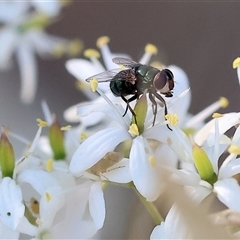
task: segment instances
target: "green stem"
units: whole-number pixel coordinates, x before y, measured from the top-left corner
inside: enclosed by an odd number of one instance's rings
[[[152,202],[146,201],[146,198],[145,198],[139,193],[135,187],[134,188],[134,189],[138,196],[140,200],[147,210],[153,219],[156,224],[156,225],[160,225],[162,221],[164,221],[163,217],[160,214],[156,207]]]

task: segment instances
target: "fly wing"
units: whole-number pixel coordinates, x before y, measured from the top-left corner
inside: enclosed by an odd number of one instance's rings
[[[130,59],[126,58],[116,57],[117,58],[113,58],[112,60],[115,64],[122,65],[128,68],[132,68],[132,67],[140,65],[138,66],[142,65],[141,64],[134,61]]]
[[[97,79],[98,82],[108,82],[112,81],[114,77],[121,69],[117,68],[119,69],[115,69],[103,72],[92,76],[86,79],[87,82],[90,82],[90,80],[95,79]]]

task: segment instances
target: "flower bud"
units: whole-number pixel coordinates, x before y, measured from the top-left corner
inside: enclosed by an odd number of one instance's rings
[[[214,172],[213,167],[210,160],[207,155],[205,151],[200,147],[196,144],[194,144],[193,147],[193,155],[195,166],[202,180],[204,180],[211,184],[213,184],[217,179],[216,173]]]
[[[3,130],[0,137],[0,162],[2,174],[2,178],[7,177],[8,177],[12,178],[14,170],[15,164],[15,158],[14,151],[12,145],[8,139],[7,135],[5,133],[3,128],[2,128]]]
[[[146,93],[144,93],[137,101],[135,107],[134,106],[134,111],[136,115],[136,121],[135,123],[135,118],[133,115],[132,120],[132,124],[136,124],[138,129],[139,134],[142,134],[144,130],[144,126],[145,120],[147,113],[148,105],[146,95]]]
[[[52,124],[49,129],[49,133],[48,133],[50,145],[54,154],[54,159],[57,160],[61,160],[65,159],[66,155],[64,141],[64,135],[62,131],[61,132],[61,127],[59,123],[58,123],[56,119],[55,118]]]

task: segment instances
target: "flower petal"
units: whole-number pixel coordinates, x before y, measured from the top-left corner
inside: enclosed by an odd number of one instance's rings
[[[6,177],[5,179],[4,177],[0,185],[0,220],[9,228],[13,230],[16,229],[17,226],[23,217],[24,215],[25,208],[22,201],[23,200],[22,195],[22,193],[20,187],[16,185],[15,181],[10,178]]]
[[[109,152],[114,150],[115,147],[120,143],[130,138],[129,134],[125,129],[121,128],[111,127],[113,128],[108,128],[100,131],[93,135],[92,135],[88,138],[81,144],[73,155],[70,165],[70,171],[75,174],[79,175],[80,174],[91,167],[95,164]]]
[[[235,159],[225,165],[224,164],[220,167],[219,172],[219,174],[218,179],[222,179],[229,178],[235,175],[240,173],[240,158],[236,159]]]
[[[108,169],[107,171],[102,174],[101,178],[102,180],[106,180],[106,179],[112,182],[121,183],[128,183],[132,181],[132,178],[130,173],[129,164],[129,159],[123,158],[121,161],[109,168]]]
[[[16,46],[16,44],[18,40],[18,36],[16,32],[11,28],[2,28],[0,31],[0,47],[1,51],[0,58],[0,69],[8,69],[11,63],[11,58],[13,54],[13,52]]]
[[[18,61],[19,69],[20,69],[21,81],[21,88],[20,97],[23,102],[27,104],[31,103],[34,100],[36,92],[37,86],[37,66],[34,54],[34,51],[32,46],[30,42],[26,41],[22,41],[22,42],[17,49],[16,53]]]
[[[165,233],[165,223],[163,222],[162,221],[161,225],[156,226],[153,230],[150,236],[150,240],[155,240],[160,239],[167,240],[167,237]]]
[[[156,200],[159,195],[161,191],[163,186],[161,186],[160,179],[160,175],[159,168],[156,166],[152,166],[150,163],[149,158],[152,154],[151,153],[151,149],[146,140],[141,136],[137,136],[133,141],[131,149],[129,158],[130,162],[130,170],[132,177],[134,183],[137,189],[141,194],[143,196],[149,201],[153,201]]]
[[[236,180],[232,178],[227,178],[229,179],[225,179],[217,181],[214,185],[214,190],[217,194],[218,197],[220,201],[226,205],[227,207],[231,209],[239,212],[240,210],[240,203],[239,205],[240,199],[240,187]]]
[[[106,212],[105,207],[105,203],[102,189],[101,184],[101,182],[96,182],[94,183],[93,183],[90,190],[89,199],[89,210],[95,224],[96,228],[97,229],[101,229],[104,223],[105,219]]]

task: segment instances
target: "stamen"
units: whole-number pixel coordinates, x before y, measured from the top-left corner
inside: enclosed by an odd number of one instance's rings
[[[240,57],[236,58],[233,62],[233,68],[235,69],[239,67],[240,65]]]
[[[223,97],[222,96],[219,100],[220,105],[222,108],[226,108],[229,104],[229,100],[228,102],[227,98]]]
[[[187,128],[191,127],[195,128],[193,127],[199,124],[198,123],[202,122],[207,118],[212,115],[215,111],[222,107],[224,108],[225,107],[228,105],[228,100],[226,98],[222,97],[219,100],[213,103],[209,106],[197,114],[193,117],[187,122],[185,127]]]
[[[228,148],[228,152],[231,154],[235,154],[240,155],[240,147],[236,145],[232,145]]]
[[[67,131],[71,129],[73,127],[70,125],[65,126],[61,127],[62,132],[63,131]]]
[[[156,55],[158,51],[157,47],[155,45],[151,44],[147,44],[145,48],[145,50],[147,53],[151,53],[152,55]]]
[[[217,113],[213,113],[212,118],[219,118],[223,117],[223,114]]]
[[[46,170],[47,172],[51,172],[53,168],[53,159],[51,158],[49,158],[46,164]]]
[[[104,45],[108,43],[110,40],[111,39],[107,36],[103,36],[99,38],[98,37],[96,44],[98,48],[100,48]]]
[[[36,121],[38,122],[38,126],[41,127],[47,127],[48,125],[49,124],[45,121],[39,118],[37,118]]]
[[[139,132],[138,128],[136,124],[131,124],[129,128],[129,132],[134,135],[139,136]]]
[[[97,78],[94,78],[90,80],[90,86],[92,91],[95,92],[96,92],[98,86],[98,82]]]
[[[84,131],[82,134],[81,132],[80,139],[81,141],[85,141],[83,140],[87,139],[87,135]]]
[[[97,50],[93,49],[88,49],[84,51],[83,55],[88,58],[93,58],[91,57],[98,58],[100,57],[100,54]]]
[[[157,165],[157,161],[155,157],[156,156],[151,155],[151,157],[150,155],[148,159],[151,166],[151,167],[155,168]]]
[[[145,52],[143,56],[142,57],[139,62],[142,64],[149,64],[149,62],[151,58],[152,55],[157,54],[157,47],[151,44],[147,44],[145,48]]]
[[[178,118],[177,114],[167,114],[165,117],[167,121],[168,121],[171,126],[176,126],[178,123]]]

